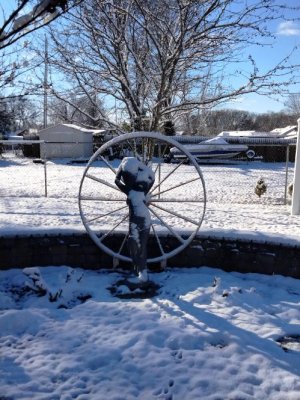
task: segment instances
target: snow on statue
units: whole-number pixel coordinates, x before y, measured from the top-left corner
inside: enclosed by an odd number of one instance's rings
[[[117,171],[116,175],[115,182],[119,189],[127,195],[127,203],[129,207],[129,232],[128,245],[133,264],[134,269],[140,281],[145,283],[148,279],[147,268],[146,262],[147,258],[147,243],[149,235],[151,220],[150,213],[147,206],[148,194],[154,183],[155,178],[152,169],[134,157],[125,157],[122,161]]]

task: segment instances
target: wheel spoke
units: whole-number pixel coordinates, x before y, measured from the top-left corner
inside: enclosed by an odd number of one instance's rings
[[[199,178],[201,177],[197,177],[197,178],[192,179],[185,182],[182,182],[174,186],[164,190],[156,193],[152,193],[152,196],[158,196],[162,194],[175,189],[179,187],[181,187],[188,184],[201,179]]]
[[[86,177],[92,180],[96,181],[109,187],[119,192],[119,189],[114,185],[102,179],[90,174],[86,174]]]
[[[104,239],[108,236],[120,225],[129,217],[129,214],[126,215],[126,216],[122,218],[122,220],[115,225],[110,231],[106,233],[102,236],[99,239],[100,244]]]
[[[127,233],[124,238],[119,249],[119,250],[117,254],[120,255],[122,251],[127,239],[129,235],[129,233]]]
[[[91,219],[87,220],[88,223],[92,222],[98,219],[100,219],[109,215],[113,214],[118,211],[123,210],[121,209],[127,208],[127,204],[126,206],[124,206],[109,212],[105,214],[100,215]]]
[[[152,227],[153,232],[158,244],[160,250],[162,255],[165,255],[165,253],[162,246],[158,235],[155,229],[153,224],[151,224],[151,229]]]
[[[117,202],[123,202],[127,199],[125,197],[123,198],[110,198],[100,197],[84,196],[80,196],[80,200],[89,201],[94,201]]]
[[[199,222],[193,220],[174,211],[167,210],[167,209],[157,205],[153,204],[153,206],[165,212],[175,216],[186,221],[191,223],[197,226],[199,225]]]
[[[183,163],[184,165],[184,162],[181,162],[171,171],[156,185],[151,189],[150,193],[153,193],[156,188],[157,188],[173,174]]]
[[[174,198],[160,199],[161,198],[155,199],[151,198],[149,204],[160,203],[158,202],[173,203],[202,203],[205,201],[202,199],[197,200],[195,199],[190,200],[184,199],[178,199]]]
[[[177,232],[173,230],[173,228],[160,217],[150,206],[149,209],[154,215],[162,224],[163,225],[171,232],[173,236],[175,236],[183,245],[185,242],[185,241]]]
[[[106,159],[101,155],[100,156],[101,160],[107,165],[114,174],[116,174],[116,171]]]

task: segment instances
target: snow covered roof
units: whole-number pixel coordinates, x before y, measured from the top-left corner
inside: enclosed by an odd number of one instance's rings
[[[247,137],[251,136],[256,132],[252,130],[253,131],[248,130],[250,131],[222,131],[222,132],[218,134],[218,136],[223,137],[228,137],[235,136],[233,137],[240,136],[247,136]]]
[[[86,131],[90,132],[90,129],[85,128],[78,125],[72,124],[59,124],[61,125],[72,128],[73,129],[79,130],[84,132],[85,131]]]
[[[236,137],[243,138],[287,138],[289,139],[296,138],[297,134],[297,126],[286,126],[288,127],[281,128],[277,128],[269,132],[263,131],[248,130],[230,131],[223,131],[219,134],[218,135],[219,137],[232,138],[238,138]]]
[[[274,132],[254,131],[255,130],[249,131],[223,131],[217,135],[220,137],[245,137],[249,138],[254,137],[277,137],[278,134]]]
[[[272,132],[274,132],[278,134],[278,137],[295,137],[296,139],[297,133],[297,126],[295,125],[293,126],[287,126],[283,128],[277,128],[271,131]]]
[[[46,128],[41,130],[40,132],[43,132],[47,130],[51,130],[55,129],[59,130],[60,127],[68,127],[68,128],[82,132],[89,133],[94,133],[92,134],[104,132],[106,131],[102,129],[99,129],[85,128],[83,127],[78,125],[72,124],[57,124],[57,125],[49,127]]]
[[[82,132],[84,132],[91,133],[89,132],[96,133],[101,133],[106,131],[104,129],[100,129],[86,128],[82,127],[78,125],[72,124],[61,124],[67,127],[69,127],[73,129],[78,130]]]

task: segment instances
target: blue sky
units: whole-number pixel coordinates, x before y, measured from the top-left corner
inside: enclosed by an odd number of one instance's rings
[[[289,54],[295,49],[290,58],[290,64],[299,64],[298,75],[298,82],[300,77],[300,21],[294,21],[279,21],[273,25],[272,30],[275,35],[275,39],[271,46],[261,47],[254,47],[246,50],[252,55],[261,71],[267,70]],[[261,113],[271,111],[275,112],[284,109],[285,96],[275,96],[271,98],[266,96],[262,96],[254,94],[250,94],[242,97],[235,101],[236,102],[227,103],[227,107],[245,110],[252,112],[257,112]],[[300,93],[300,83],[286,88],[292,93]],[[291,0],[288,4],[292,6],[295,1]]]
[[[269,27],[275,36],[273,43],[265,47],[254,47],[245,49],[244,54],[246,56],[250,54],[255,60],[261,72],[266,71],[290,53],[295,47],[299,47],[292,55],[290,61],[293,64],[299,64],[299,82],[300,80],[300,9],[292,12],[289,16],[291,20],[285,21],[283,20],[275,22]],[[241,97],[235,101],[226,103],[225,107],[246,110],[252,112],[266,112],[271,111],[275,112],[284,109],[284,104],[287,97],[280,95],[273,97],[261,96],[254,94]],[[10,8],[17,2],[10,0],[0,0],[0,23],[2,18],[1,8],[6,15],[12,10]],[[287,6],[300,6],[299,0],[282,0]],[[300,93],[300,83],[287,88],[292,93]]]

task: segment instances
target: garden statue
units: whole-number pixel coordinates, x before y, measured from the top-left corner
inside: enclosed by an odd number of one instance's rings
[[[147,243],[149,235],[151,223],[151,219],[149,210],[147,206],[149,192],[154,183],[155,178],[152,169],[134,157],[125,157],[122,161],[116,173],[115,183],[121,191],[127,195],[127,203],[129,207],[129,231],[128,246],[133,265],[134,270],[140,282],[148,282],[147,263]]]
[[[195,158],[183,145],[170,137],[156,132],[126,132],[113,138],[104,144],[93,154],[86,167],[81,180],[78,199],[80,215],[88,234],[101,251],[112,257],[112,265],[120,274],[108,289],[117,298],[149,298],[157,295],[160,285],[153,279],[148,279],[147,266],[152,263],[157,267],[166,268],[168,258],[173,258],[190,244],[198,232],[203,221],[206,207],[206,190],[201,170]],[[165,162],[165,157],[172,147],[179,150],[190,164],[187,172],[184,161],[171,165]],[[117,270],[119,260],[132,265],[137,276],[133,278]],[[114,164],[121,158],[122,159],[117,170]],[[149,251],[150,233],[151,235],[151,251]],[[182,207],[185,202],[189,207]],[[114,182],[111,182],[112,171]]]
[[[257,184],[254,191],[255,191],[255,195],[256,193],[259,197],[259,198],[264,194],[265,194],[267,190],[267,186],[263,178],[261,177],[257,182]]]

